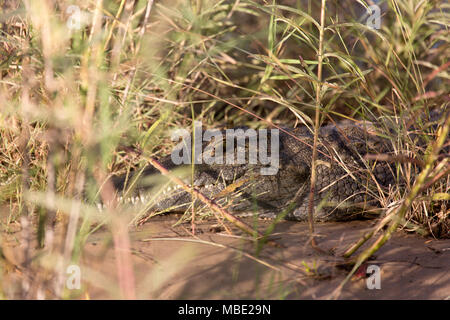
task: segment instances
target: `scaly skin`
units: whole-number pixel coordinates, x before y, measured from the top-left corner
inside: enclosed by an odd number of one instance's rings
[[[201,192],[234,213],[251,212],[278,214],[295,200],[295,208],[287,214],[286,219],[302,221],[307,220],[308,196],[310,180],[310,173],[313,136],[305,127],[295,129],[286,129],[291,135],[280,131],[279,169],[277,175],[260,175],[261,164],[211,165],[203,164],[195,165],[194,186]],[[366,216],[369,209],[378,206],[377,196],[391,185],[397,184],[393,168],[386,163],[367,161],[362,158],[367,154],[391,153],[390,141],[371,134],[363,125],[359,125],[343,122],[336,126],[332,125],[325,126],[320,129],[319,161],[317,167],[317,182],[314,202],[315,210],[314,221],[344,221]],[[171,184],[170,190],[160,195],[150,211],[185,211],[192,203],[191,194]],[[132,199],[146,202],[149,198],[146,194],[154,185],[140,186],[134,189]],[[175,169],[183,166],[175,166],[169,156],[160,162],[168,169]],[[125,177],[116,177],[113,181],[118,190],[124,190]],[[156,170],[149,168],[142,173],[141,177],[157,174]],[[191,166],[187,165],[186,176],[190,177]],[[198,200],[195,205],[201,205]]]

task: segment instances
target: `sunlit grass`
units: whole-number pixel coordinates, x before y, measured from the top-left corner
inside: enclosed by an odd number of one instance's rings
[[[190,128],[194,120],[201,120],[206,127],[233,126],[267,127],[271,123],[284,126],[307,124],[314,130],[314,114],[318,109],[318,125],[346,119],[353,121],[364,119],[374,122],[377,134],[389,138],[396,153],[426,163],[428,172],[401,218],[401,223],[413,229],[430,230],[434,236],[448,235],[449,168],[448,157],[448,140],[443,143],[444,155],[427,162],[434,151],[438,125],[430,126],[427,116],[433,110],[446,110],[448,106],[449,4],[444,1],[392,0],[379,2],[383,12],[380,30],[369,29],[364,20],[365,2],[328,1],[325,8],[324,28],[320,26],[320,1],[227,1],[209,0],[135,1],[113,0],[78,1],[0,1],[0,177],[0,203],[2,207],[2,225],[24,224],[24,256],[30,256],[35,240],[39,245],[40,258],[26,263],[23,268],[38,268],[45,256],[58,266],[39,274],[38,280],[49,282],[50,292],[27,291],[25,285],[17,289],[16,296],[25,298],[48,297],[68,297],[59,267],[78,262],[88,235],[103,225],[114,234],[113,244],[122,268],[117,289],[121,298],[133,298],[137,296],[129,253],[128,225],[136,220],[136,214],[119,204],[108,207],[109,219],[98,221],[95,202],[113,203],[114,191],[105,181],[112,175],[123,174],[149,166],[140,154],[157,157],[168,154],[172,145],[168,132],[175,128]],[[402,200],[407,199],[422,168],[414,160],[396,163],[396,172],[405,183],[405,187],[392,186],[391,192],[377,191],[384,210],[393,205],[402,208]],[[70,5],[77,5],[80,11],[79,29],[73,11],[66,11]],[[443,127],[447,114],[442,112],[434,121]],[[9,292],[0,289],[0,297],[8,297]],[[324,69],[318,77],[318,64]],[[320,45],[320,29],[324,37]]]

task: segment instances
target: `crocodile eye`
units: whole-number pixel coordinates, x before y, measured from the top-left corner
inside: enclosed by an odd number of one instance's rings
[[[310,171],[308,167],[304,166],[305,167],[298,167],[295,172],[296,180],[299,182],[304,183],[305,181],[309,176],[310,175]]]

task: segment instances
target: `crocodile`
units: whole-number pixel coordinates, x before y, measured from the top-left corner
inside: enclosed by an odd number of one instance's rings
[[[244,163],[198,163],[194,165],[174,163],[173,156],[168,156],[160,160],[162,166],[181,175],[186,183],[231,212],[240,215],[256,214],[262,217],[273,217],[282,213],[287,220],[307,221],[308,213],[311,172],[311,157],[314,138],[312,131],[306,127],[284,128],[276,132],[278,140],[278,168],[274,174],[263,174],[263,169],[269,166],[260,162],[250,163],[248,155]],[[373,154],[382,154],[391,158],[394,154],[394,148],[391,140],[376,133],[376,126],[369,122],[358,122],[343,121],[335,124],[322,126],[319,131],[318,155],[316,165],[317,178],[313,203],[315,221],[341,221],[376,217],[380,212],[380,195],[389,193],[394,186],[402,186],[404,182],[394,162],[367,160],[367,156]],[[130,175],[116,176],[112,178],[115,188],[120,191],[125,202],[146,204],[149,213],[168,212],[185,212],[193,205],[200,208],[203,204],[198,200],[193,200],[193,194],[186,191],[178,185],[170,184],[161,191],[161,185],[148,178],[159,174],[156,169],[150,167]],[[267,151],[272,142],[273,131],[265,131],[268,140]],[[249,138],[245,142],[245,152],[249,151]],[[202,148],[210,146],[212,142],[203,142]],[[236,146],[232,146],[234,153],[238,152]],[[226,148],[227,142],[222,141]]]

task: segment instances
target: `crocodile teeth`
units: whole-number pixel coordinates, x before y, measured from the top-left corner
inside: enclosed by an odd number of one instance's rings
[[[103,207],[101,203],[97,203],[96,205],[98,210],[101,212],[103,211]]]

